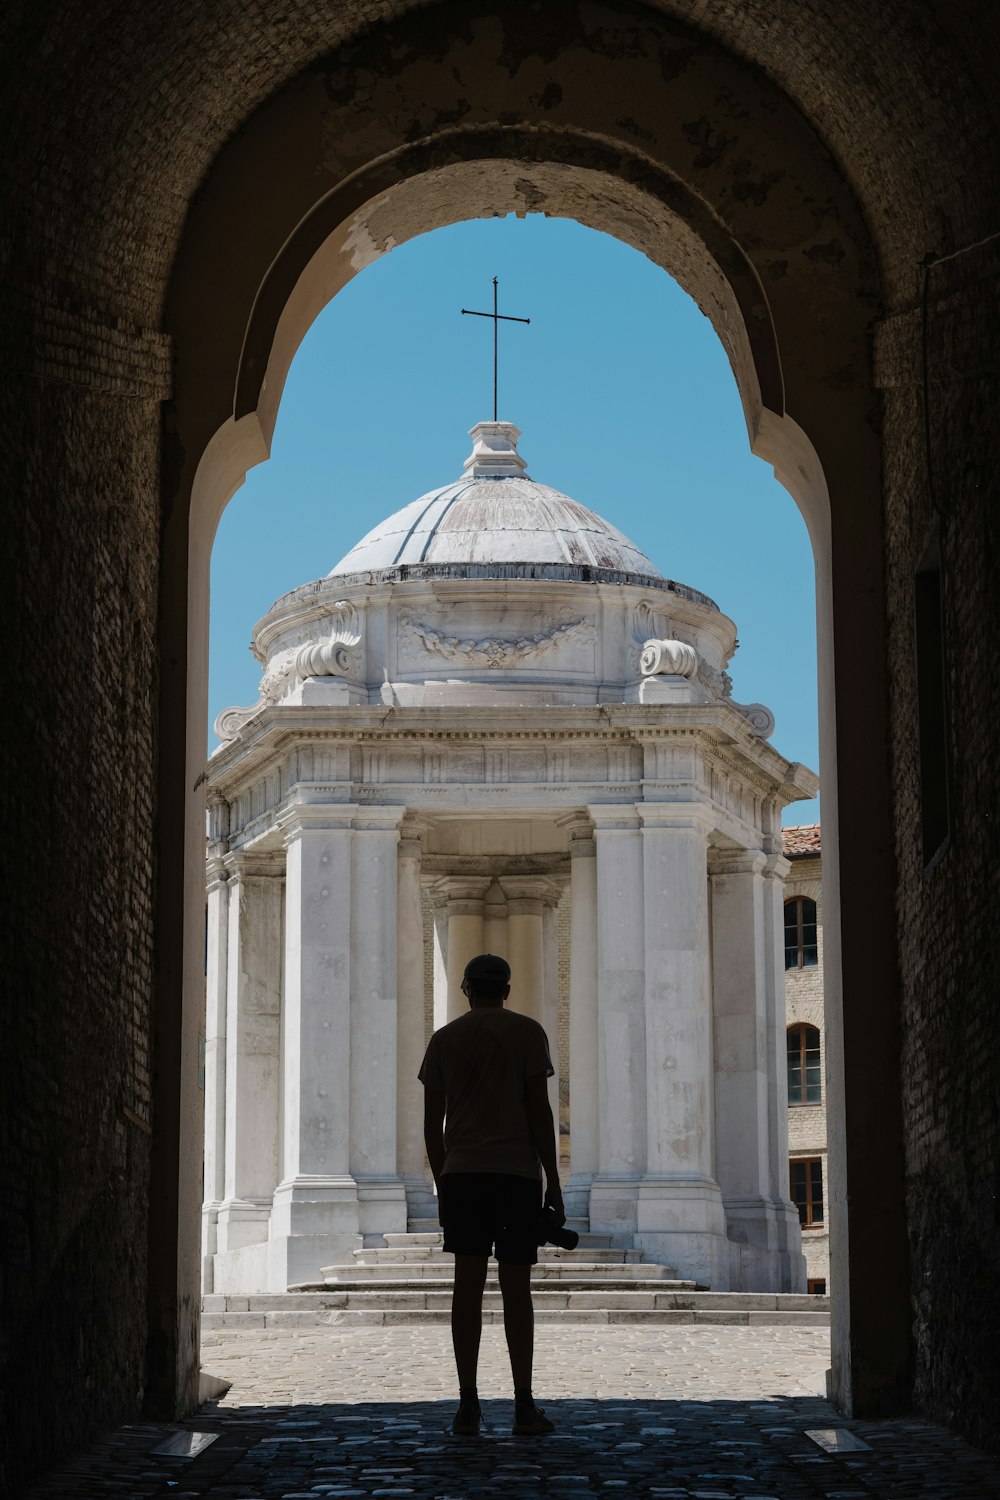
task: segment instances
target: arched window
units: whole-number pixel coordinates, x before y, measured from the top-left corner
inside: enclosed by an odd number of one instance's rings
[[[784,902],[785,969],[810,967],[818,964],[817,922],[817,910],[815,901],[799,895]]]
[[[822,1095],[820,1033],[818,1029],[806,1024],[796,1024],[787,1029],[787,1041],[788,1104],[793,1105],[821,1103]]]

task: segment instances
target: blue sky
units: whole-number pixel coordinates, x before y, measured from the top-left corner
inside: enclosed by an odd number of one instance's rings
[[[281,593],[328,572],[369,528],[417,496],[459,476],[470,446],[467,429],[492,415],[492,347],[489,321],[461,316],[461,307],[490,308],[494,274],[500,281],[500,311],[531,317],[531,326],[500,325],[499,417],[523,428],[520,448],[532,477],[563,491],[619,526],[668,576],[709,594],[738,623],[740,646],[730,666],[736,700],[766,702],[778,719],[773,742],[782,754],[818,769],[813,563],[806,528],[794,503],[765,464],[751,456],[735,380],[709,320],[663,270],[617,240],[573,223],[536,216],[465,222],[407,242],[356,276],[317,319],[292,363],[268,461],[251,472],[222,517],[211,562],[210,724],[223,707],[255,701],[260,671],[248,648],[251,628]],[[793,803],[785,823],[818,821],[818,803]]]

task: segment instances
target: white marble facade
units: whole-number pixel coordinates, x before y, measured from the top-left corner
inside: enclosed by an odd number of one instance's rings
[[[281,1291],[435,1213],[422,1144],[422,1097],[416,1074],[425,1044],[423,893],[434,898],[433,1025],[465,1008],[458,986],[467,958],[487,949],[512,964],[512,1004],[557,1029],[556,905],[569,897],[571,940],[569,1079],[572,1161],[566,1196],[572,1218],[718,1289],[805,1290],[798,1217],[788,1200],[781,808],[816,793],[816,776],[773,749],[769,711],[733,701],[726,668],[736,645],[735,625],[704,595],[668,580],[613,526],[525,474],[512,424],[479,423],[462,480],[415,501],[373,531],[326,577],[283,596],[254,630],[253,645],[264,670],[258,703],[219,715],[220,747],[210,761],[204,1259],[207,1290]]]

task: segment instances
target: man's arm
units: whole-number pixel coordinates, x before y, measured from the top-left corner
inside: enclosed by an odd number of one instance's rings
[[[435,1182],[438,1186],[445,1159],[444,1122],[446,1110],[446,1095],[425,1085],[424,1094],[424,1139],[426,1152]]]
[[[559,1179],[558,1161],[554,1121],[548,1097],[547,1080],[544,1074],[537,1074],[526,1080],[525,1107],[532,1142],[540,1160],[546,1181],[545,1206],[553,1208],[560,1222],[566,1221]]]

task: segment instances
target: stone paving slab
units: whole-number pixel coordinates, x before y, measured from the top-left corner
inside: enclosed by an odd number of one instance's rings
[[[918,1420],[847,1422],[821,1396],[829,1354],[829,1331],[810,1327],[552,1326],[538,1328],[535,1392],[558,1426],[555,1435],[540,1439],[514,1439],[506,1353],[500,1328],[484,1328],[480,1386],[487,1426],[479,1439],[454,1439],[447,1430],[456,1405],[448,1328],[424,1325],[408,1327],[219,1330],[204,1336],[205,1367],[233,1384],[227,1394],[174,1428],[149,1424],[120,1429],[31,1492],[28,1500],[116,1496],[123,1500],[324,1500],[390,1500],[471,1500],[478,1496],[515,1500],[566,1500],[603,1495],[656,1500],[906,1500],[981,1500],[1000,1495],[1000,1460],[973,1449],[943,1429]],[[216,1440],[191,1460],[151,1451],[177,1428],[216,1434]],[[868,1447],[830,1454],[806,1435],[811,1429],[848,1429]]]

